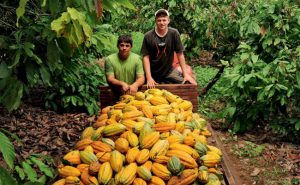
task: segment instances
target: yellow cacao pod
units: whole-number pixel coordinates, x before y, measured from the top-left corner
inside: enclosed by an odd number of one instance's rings
[[[119,179],[119,182],[123,184],[131,184],[134,180],[136,176],[137,168],[137,164],[135,163],[131,163],[125,167],[124,168],[122,171],[122,174]]]
[[[165,185],[164,179],[163,181],[160,177],[156,176],[152,176],[151,181],[150,179],[149,185]]]
[[[69,176],[65,178],[65,185],[80,185],[80,179],[76,176]]]
[[[105,162],[109,162],[111,157],[111,152],[98,152],[96,155],[96,156],[100,162],[104,163]]]
[[[139,91],[135,94],[135,99],[138,100],[144,100],[146,96],[145,95],[143,92]]]
[[[91,145],[93,148],[95,153],[102,152],[110,152],[112,151],[112,147],[109,145],[101,141],[93,141],[93,143],[91,143]]]
[[[65,160],[66,160],[72,164],[79,164],[81,163],[79,150],[73,150],[75,151],[71,151],[66,154],[63,158]]]
[[[78,164],[76,167],[81,173],[87,168],[88,169],[89,168],[89,164],[80,163],[82,164]]]
[[[150,170],[154,173],[153,174],[159,177],[164,180],[168,180],[170,179],[172,175],[170,171],[168,170],[166,166],[155,162],[152,165],[152,169]]]
[[[115,142],[115,149],[122,153],[127,153],[127,152],[129,149],[129,142],[124,138],[118,138]]]
[[[82,150],[87,146],[89,145],[94,141],[89,138],[84,138],[86,139],[83,139],[79,141],[75,144],[75,149],[80,150]]]
[[[126,159],[128,163],[132,163],[136,161],[135,160],[140,151],[139,151],[138,147],[132,147],[134,148],[130,148],[126,154]]]
[[[93,162],[97,162],[98,160],[98,159],[94,153],[87,151],[80,151],[80,157],[82,162],[88,164],[89,164]]]
[[[150,151],[149,156],[151,160],[152,158],[152,160],[156,158],[156,157],[161,155],[165,155],[169,148],[169,144],[168,140],[158,140],[153,146]]]
[[[101,166],[99,170],[98,177],[98,181],[103,184],[107,184],[110,180],[112,178],[113,172],[112,168],[111,167],[109,162],[104,162]]]
[[[147,181],[151,180],[152,176],[151,171],[147,169],[147,168],[143,166],[139,166],[137,169],[137,173],[139,177],[146,181]]]
[[[173,157],[171,156],[176,156],[180,159],[181,163],[186,167],[184,168],[197,168],[198,166],[198,165],[196,161],[191,155],[184,151],[180,150],[169,150],[166,155],[166,156]]]
[[[132,147],[136,147],[139,143],[138,136],[134,133],[131,131],[129,131],[127,135],[127,139],[129,143]]]
[[[61,168],[58,168],[58,170],[59,174],[63,177],[74,176],[78,177],[76,176],[80,176],[81,171],[80,173],[79,169],[76,168],[71,166],[65,166]]]
[[[93,135],[95,131],[93,127],[88,127],[86,128],[85,128],[81,135],[81,139],[88,138],[89,138]]]
[[[111,153],[110,164],[112,168],[115,172],[119,172],[122,169],[123,165],[123,159],[122,155],[119,151],[115,150]]]
[[[102,134],[105,136],[112,136],[117,135],[125,131],[126,127],[126,126],[120,123],[115,123],[113,124],[108,125],[102,130]]]
[[[143,166],[149,170],[150,171],[151,171],[152,163],[152,161],[147,161],[141,166]]]
[[[149,134],[145,135],[140,145],[141,148],[145,148],[146,149],[150,148],[158,141],[160,136],[159,132],[150,132],[152,133],[147,133]]]
[[[147,149],[142,149],[136,157],[136,162],[140,164],[142,164],[146,162],[149,158],[149,153],[151,152]]]
[[[170,103],[166,100],[167,99],[161,96],[154,96],[148,101],[153,105],[159,105],[164,104],[168,104]]]
[[[140,178],[135,178],[133,182],[133,185],[147,185],[146,181]]]
[[[64,178],[59,180],[58,180],[53,183],[52,185],[65,185],[65,179]]]
[[[153,117],[152,109],[151,111],[150,105],[142,105],[141,108],[142,111],[146,117],[152,119]]]

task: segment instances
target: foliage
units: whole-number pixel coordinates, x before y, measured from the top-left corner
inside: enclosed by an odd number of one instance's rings
[[[270,121],[274,123],[273,128],[282,131],[285,135],[294,133],[299,131],[300,122],[297,118],[299,110],[299,79],[299,55],[300,48],[299,43],[300,23],[299,19],[300,11],[298,7],[287,1],[256,1],[259,3],[244,3],[238,13],[244,16],[240,18],[239,24],[240,28],[239,33],[242,39],[237,51],[229,62],[232,67],[225,73],[225,78],[230,81],[226,95],[228,97],[226,109],[221,114],[227,118],[229,123],[234,123],[234,132],[241,131],[245,131],[259,123],[258,120]],[[272,120],[273,115],[277,115],[277,119]],[[247,7],[252,7],[249,11]],[[284,120],[284,124],[277,124],[283,122]]]
[[[236,1],[193,0],[153,1],[147,0],[145,1],[132,1],[136,6],[137,10],[136,12],[128,11],[118,11],[112,15],[112,22],[116,25],[115,30],[118,32],[125,30],[134,31],[145,33],[154,27],[154,12],[161,8],[169,9],[171,21],[170,26],[177,28],[182,35],[182,40],[186,49],[186,55],[190,57],[194,55],[198,55],[200,50],[204,48],[207,50],[214,51],[215,55],[218,59],[233,53],[238,45],[239,37],[239,30],[237,16],[237,8]],[[127,19],[118,19],[120,14],[124,15]],[[129,22],[126,20],[132,20]]]
[[[241,147],[240,147],[237,145],[233,145],[233,153],[241,157],[248,157],[253,158],[261,155],[264,150],[265,147],[262,145],[258,145],[249,141],[245,141],[245,145]]]
[[[47,164],[53,165],[54,163],[53,158],[39,154],[33,154],[28,157],[23,160],[25,161],[18,161],[15,165],[15,156],[16,154],[13,145],[9,139],[3,132],[0,132],[0,138],[3,143],[0,147],[0,151],[2,154],[7,165],[9,166],[10,170],[8,170],[0,166],[0,185],[8,184],[12,185],[23,184],[40,184],[42,185],[46,183],[48,178],[54,178],[54,170]]]
[[[104,71],[97,62],[88,62],[96,59],[89,58],[85,60],[79,58],[64,65],[69,70],[64,70],[61,74],[56,76],[57,79],[53,85],[55,87],[50,90],[46,99],[46,106],[62,111],[69,111],[75,108],[81,108],[85,107],[89,114],[97,114],[98,108],[97,101],[99,101],[99,86],[104,85],[105,79]]]
[[[10,169],[12,169],[14,168],[15,152],[14,148],[12,144],[9,139],[4,133],[0,132],[0,139],[2,142],[1,146],[0,147],[0,151],[2,154],[5,162],[6,162]]]
[[[8,14],[1,18],[2,26],[4,28],[0,33],[0,49],[1,55],[0,72],[0,104],[2,104],[10,111],[17,109],[20,105],[21,99],[24,93],[30,93],[30,89],[38,86],[49,88],[53,94],[53,89],[61,90],[62,87],[66,92],[70,84],[56,83],[72,77],[73,73],[68,73],[73,69],[69,64],[75,61],[81,61],[77,58],[88,55],[87,51],[91,51],[96,56],[103,56],[110,44],[111,32],[106,31],[101,24],[105,16],[103,12],[114,11],[117,6],[125,7],[134,10],[134,6],[128,0],[118,1],[107,0],[101,1],[53,0],[49,1],[29,0],[19,0],[19,6],[16,2],[5,0],[1,5],[1,12],[8,10]],[[91,94],[96,92],[92,89],[85,91],[77,91],[79,97],[84,97],[90,99],[87,101],[83,98],[86,102],[83,106],[87,109],[89,113],[94,113],[98,107],[95,103],[97,95],[90,96],[85,93]],[[56,92],[61,95],[55,101],[62,102],[69,98],[62,93]],[[76,89],[80,89],[83,84],[88,81],[81,81],[72,84]],[[97,77],[99,74],[99,70],[94,71],[89,68],[89,75]],[[97,84],[105,83],[102,78],[95,79]],[[76,104],[64,103],[64,106],[75,105],[81,106],[80,102]],[[85,65],[91,67],[94,65]],[[13,19],[17,16],[17,20]],[[48,93],[47,97],[51,96]]]

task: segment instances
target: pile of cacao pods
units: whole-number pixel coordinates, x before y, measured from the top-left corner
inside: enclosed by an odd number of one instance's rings
[[[81,134],[81,138],[76,144],[73,150],[67,153],[63,158],[63,163],[58,168],[60,179],[55,182],[54,185],[68,184],[77,185],[95,185],[102,184],[119,185],[123,184],[144,185],[148,184],[153,185],[184,185],[195,184],[220,185],[222,180],[223,175],[218,168],[222,155],[221,151],[217,148],[207,143],[206,138],[211,135],[206,126],[206,121],[197,113],[192,112],[193,105],[190,101],[184,100],[180,97],[166,90],[154,89],[149,89],[144,92],[137,92],[135,96],[127,95],[122,95],[119,102],[112,106],[108,106],[102,109],[99,113],[97,121],[91,126],[86,128]]]

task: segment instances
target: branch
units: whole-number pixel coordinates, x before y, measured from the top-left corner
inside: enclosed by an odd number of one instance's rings
[[[215,83],[219,80],[224,71],[225,67],[226,66],[222,65],[218,72],[215,76],[205,87],[200,90],[199,96],[204,95],[208,92],[208,90],[212,88]]]

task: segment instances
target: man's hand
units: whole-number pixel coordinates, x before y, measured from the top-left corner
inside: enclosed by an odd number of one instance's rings
[[[123,82],[122,83],[122,88],[121,89],[123,93],[126,93],[129,89],[129,85],[127,83]]]
[[[127,93],[131,95],[135,95],[138,90],[138,86],[134,84],[130,85]]]
[[[147,88],[151,88],[149,89],[154,88],[155,88],[155,85],[159,84],[156,82],[155,81],[153,78],[149,78],[151,79],[147,79]]]
[[[184,79],[182,83],[183,84],[187,81],[194,85],[197,85],[197,83],[195,79],[188,74],[187,73],[184,77]]]

